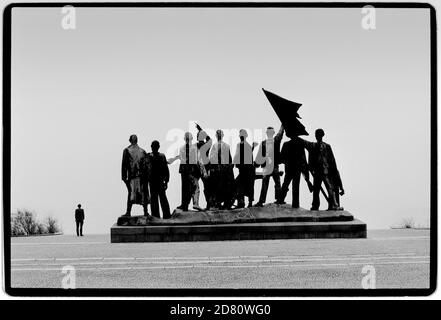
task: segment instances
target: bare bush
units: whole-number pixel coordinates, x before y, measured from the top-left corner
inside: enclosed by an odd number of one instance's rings
[[[401,229],[402,228],[411,229],[411,228],[415,228],[415,222],[413,218],[403,218],[400,224]]]
[[[11,228],[14,230],[19,230],[19,234],[26,235],[28,235],[37,234],[38,228],[38,224],[35,217],[33,213],[27,210],[18,210],[16,214],[12,220],[13,227]]]
[[[40,223],[37,223],[37,227],[36,232],[37,235],[41,234],[45,234],[49,232],[47,232],[47,228],[44,224]]]
[[[17,212],[17,215],[11,217],[11,235],[14,236],[21,236],[26,235],[26,233],[21,223],[21,219],[17,217],[18,214]]]
[[[47,231],[49,234],[53,234],[61,232],[61,229],[56,219],[50,216],[46,218],[46,223],[45,221]]]
[[[11,235],[14,236],[37,235],[46,234],[53,234],[61,232],[61,228],[60,228],[56,219],[52,217],[47,217],[44,223],[38,222],[34,213],[28,210],[18,210],[17,213],[11,215]]]

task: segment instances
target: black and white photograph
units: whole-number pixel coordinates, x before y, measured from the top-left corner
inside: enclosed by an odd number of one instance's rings
[[[437,149],[436,142],[436,41],[435,10],[430,4],[402,3],[241,3],[18,3],[7,6],[3,15],[3,188],[5,288],[10,295],[97,296],[241,296],[430,295],[436,288]]]

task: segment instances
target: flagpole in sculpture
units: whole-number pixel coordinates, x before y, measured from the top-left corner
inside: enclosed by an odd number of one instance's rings
[[[288,100],[262,88],[264,93],[281,122],[286,132],[287,137],[292,138],[298,137],[303,135],[308,136],[309,134],[306,130],[304,125],[298,119],[302,119],[299,114],[298,111],[302,104]],[[328,197],[322,186],[321,191],[327,202],[328,201]]]

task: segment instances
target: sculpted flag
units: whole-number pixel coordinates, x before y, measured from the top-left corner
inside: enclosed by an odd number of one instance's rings
[[[309,135],[304,126],[298,119],[302,119],[297,112],[302,104],[291,101],[281,97],[277,95],[262,88],[262,89],[273,108],[277,115],[281,121],[284,128],[285,128],[286,134],[289,138],[296,137],[302,135]]]

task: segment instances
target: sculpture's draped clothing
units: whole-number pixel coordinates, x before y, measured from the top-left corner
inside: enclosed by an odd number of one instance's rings
[[[143,205],[149,202],[149,196],[147,183],[149,170],[148,160],[146,151],[141,148],[137,145],[131,145],[124,149],[122,163],[122,180],[126,182],[129,194],[129,200],[134,204],[138,204]]]

